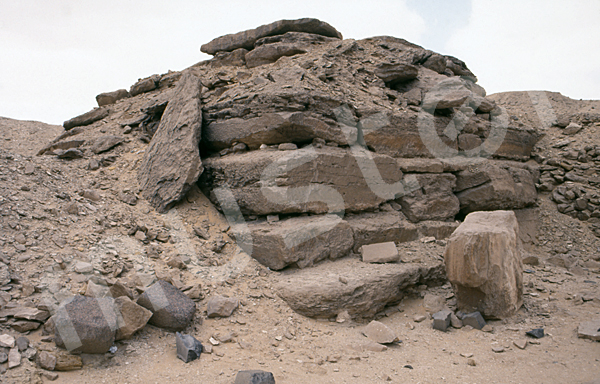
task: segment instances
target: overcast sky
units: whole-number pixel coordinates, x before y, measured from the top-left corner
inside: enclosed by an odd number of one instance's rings
[[[209,57],[199,51],[199,46],[218,36],[256,27],[276,20],[315,17],[334,25],[346,38],[357,39],[380,35],[401,37],[440,53],[453,55],[465,61],[489,93],[514,90],[552,90],[577,99],[600,99],[600,1],[596,0],[458,0],[454,1],[442,0],[312,0],[296,1],[274,0],[214,1],[100,0],[0,0],[0,116],[59,124],[96,106],[95,97],[98,93],[127,88],[139,78],[172,70],[180,70]]]

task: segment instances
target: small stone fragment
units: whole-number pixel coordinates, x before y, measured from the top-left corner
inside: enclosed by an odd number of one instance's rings
[[[413,318],[414,322],[420,323],[421,322],[427,319],[427,317],[423,315],[418,315]]]
[[[29,346],[29,339],[23,336],[22,336],[16,339],[16,345],[19,351],[23,351],[27,349]]]
[[[279,144],[278,149],[281,151],[295,150],[298,149],[297,145],[293,143],[281,143],[283,144]]]
[[[447,330],[450,325],[452,312],[448,310],[443,310],[433,314],[433,328],[444,332],[447,331]]]
[[[42,376],[46,378],[50,381],[54,381],[58,379],[59,376],[58,373],[54,372],[50,372],[44,371],[43,373],[42,371]]]
[[[463,323],[453,312],[451,315],[451,324],[453,328],[459,329],[463,327]]]
[[[83,362],[81,357],[67,353],[61,353],[56,356],[56,360],[55,371],[69,371],[81,369],[83,366]]]
[[[534,329],[530,331],[526,332],[526,336],[527,335],[531,337],[539,339],[544,337],[544,329],[542,328],[537,328],[539,329]]]
[[[203,351],[203,347],[201,343],[191,335],[182,334],[178,332],[176,334],[176,339],[177,357],[186,363],[190,362],[194,360],[198,359]]]
[[[39,355],[38,356],[38,363],[40,367],[47,370],[52,371],[54,370],[56,366],[57,360],[56,356],[46,351],[41,351]]]
[[[230,298],[222,296],[214,296],[209,299],[207,306],[207,317],[211,318],[216,317],[227,317],[231,316],[234,311],[239,305],[239,300],[234,298]]]
[[[492,351],[496,353],[501,353],[505,351],[506,350],[502,347],[496,346],[497,347],[492,347]]]
[[[21,355],[16,347],[11,349],[8,355],[8,367],[9,369],[14,368],[20,365],[21,365]]]
[[[526,348],[527,344],[527,340],[516,340],[512,342],[516,347],[522,350],[524,350]]]
[[[400,259],[398,251],[394,242],[385,242],[383,243],[364,245],[360,249],[362,257],[362,261],[369,263],[384,263],[395,262]]]
[[[482,316],[480,312],[477,311],[464,315],[462,319],[463,325],[468,325],[474,328],[475,329],[481,330],[486,324],[486,323]]]
[[[388,327],[384,324],[378,321],[373,320],[367,326],[362,333],[370,339],[378,343],[382,344],[386,344],[393,343],[399,341],[398,336]]]
[[[0,364],[2,364],[8,361],[8,354],[5,352],[0,352]]]
[[[239,371],[236,376],[234,384],[275,384],[274,375],[270,372],[258,370],[248,370],[246,371]]]
[[[476,363],[474,359],[468,359],[467,364],[470,366],[476,366]]]
[[[2,334],[4,335],[0,335],[0,347],[9,348],[13,348],[15,345],[15,338],[7,334]]]

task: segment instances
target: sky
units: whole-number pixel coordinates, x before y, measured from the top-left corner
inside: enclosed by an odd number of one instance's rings
[[[278,0],[210,1],[173,0],[168,2],[152,0],[0,0],[0,116],[58,124],[95,107],[97,94],[131,86],[139,78],[185,68],[210,57],[200,52],[199,47],[217,36],[249,29],[281,19],[313,17],[330,23],[347,38],[358,39],[381,35],[400,37],[437,52],[454,56],[466,62],[488,94],[506,91],[539,90],[556,91],[575,99],[600,99],[600,1],[596,0],[368,0],[310,0],[296,1]]]

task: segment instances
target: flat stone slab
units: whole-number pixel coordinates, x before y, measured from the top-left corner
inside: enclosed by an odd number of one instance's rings
[[[579,325],[578,330],[578,338],[585,338],[597,341],[600,341],[600,319],[596,319],[598,320],[592,321],[584,322]]]
[[[363,262],[370,263],[389,263],[399,261],[400,257],[398,251],[394,242],[385,242],[381,243],[366,245],[361,246],[361,253]]]
[[[214,54],[220,51],[232,51],[239,48],[244,48],[248,50],[252,50],[257,40],[264,37],[284,34],[287,32],[304,32],[342,39],[342,35],[333,27],[329,24],[316,19],[308,18],[294,20],[280,20],[269,24],[263,25],[257,28],[219,37],[201,46],[201,51],[210,54]]]
[[[369,264],[361,262],[358,258],[351,258],[347,257],[333,262],[324,262],[313,268],[283,272],[275,286],[276,293],[294,310],[307,317],[324,318],[335,318],[340,312],[347,311],[352,318],[371,318],[386,306],[399,302],[404,297],[403,290],[418,283],[423,284],[429,281],[444,279],[444,272],[442,262],[434,258],[424,260],[418,264],[407,263],[399,264]]]

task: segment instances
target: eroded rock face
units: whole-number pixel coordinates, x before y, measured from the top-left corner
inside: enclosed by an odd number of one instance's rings
[[[464,221],[448,240],[448,244],[444,255],[448,279],[452,284],[456,294],[458,307],[465,312],[476,310],[491,318],[504,318],[509,317],[516,313],[522,304],[523,284],[522,247],[519,237],[518,223],[513,211],[494,211],[492,212],[475,212],[468,214]]]
[[[316,34],[341,39],[342,35],[330,25],[316,19],[305,18],[296,20],[281,20],[270,24],[264,25],[254,29],[219,37],[206,44],[202,45],[201,51],[210,54],[214,54],[220,51],[232,51],[239,48],[243,48],[249,50],[253,50],[256,41],[264,37],[284,34],[287,32],[302,32]]]
[[[137,304],[151,311],[153,314],[149,321],[149,323],[158,327],[174,331],[180,331],[185,329],[191,322],[195,313],[196,307],[194,302],[175,287],[167,282],[161,280],[148,288],[137,300]]]
[[[315,148],[311,146],[293,151],[256,151],[217,158],[209,158],[204,160],[205,170],[199,184],[212,201],[219,205],[219,201],[214,191],[218,188],[229,188],[242,212],[247,214],[264,215],[275,213],[331,213],[343,211],[361,211],[376,208],[382,203],[395,197],[394,191],[401,192],[400,183],[402,174],[395,160],[387,156],[331,147]],[[364,168],[367,178],[363,173]]]
[[[418,188],[411,192],[404,195],[399,201],[403,208],[403,212],[411,221],[416,222],[431,220],[444,220],[453,218],[459,211],[459,201],[452,191],[454,187],[456,178],[453,174],[418,174],[414,175],[416,179]]]
[[[160,122],[159,128],[154,135],[138,171],[138,179],[143,195],[158,211],[163,212],[184,196],[191,187],[197,180],[203,169],[198,146],[201,138],[202,118],[201,102],[200,98],[201,88],[200,79],[191,74],[184,74],[180,79],[173,96],[169,102]]]
[[[537,198],[537,192],[535,187],[534,176],[528,169],[520,167],[520,164],[487,162],[457,173],[456,194],[460,202],[461,211],[467,213],[475,211],[509,209],[521,209],[533,205]]]
[[[335,215],[327,215],[319,217],[304,217],[292,218],[272,224],[267,223],[250,225],[253,243],[252,256],[262,264],[274,270],[280,270],[289,265],[293,265],[303,268],[311,266],[315,263],[327,259],[336,259],[347,255],[354,244],[352,228],[346,222]]]

